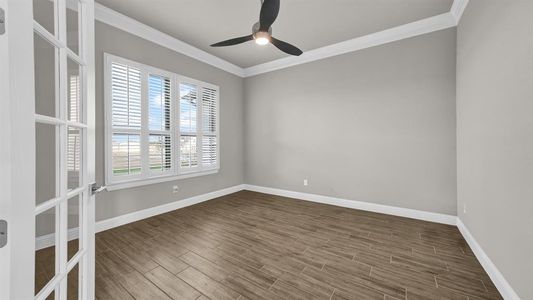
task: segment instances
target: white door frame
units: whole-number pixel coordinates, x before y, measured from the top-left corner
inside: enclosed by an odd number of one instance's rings
[[[35,218],[34,214],[35,206],[35,148],[34,99],[33,76],[34,72],[33,53],[33,31],[32,0],[0,0],[0,7],[5,10],[6,22],[6,31],[0,38],[0,136],[2,143],[0,156],[2,171],[0,175],[0,219],[8,220],[8,244],[0,250],[0,265],[8,267],[0,269],[0,299],[32,299],[34,287],[34,270]]]
[[[33,5],[32,0],[0,0],[0,6],[6,13],[6,33],[0,36],[0,140],[2,145],[0,151],[0,220],[8,220],[8,244],[0,250],[0,299],[33,299],[35,294],[34,288],[35,256],[35,216],[36,212],[35,191],[35,121],[34,60],[33,40],[34,36]],[[83,153],[86,175],[82,183],[85,209],[82,219],[80,237],[84,247],[83,255],[79,256],[80,271],[83,281],[80,293],[81,299],[94,299],[94,212],[95,197],[90,195],[88,184],[95,181],[95,86],[94,63],[94,0],[83,0],[84,13],[80,28],[83,32],[79,47],[84,49],[80,58],[85,64],[82,74],[85,78],[83,93],[86,97],[86,119],[85,140]],[[63,230],[58,232],[59,248],[66,249],[67,235],[67,226],[63,223]],[[59,258],[63,271],[67,265],[66,258],[66,251],[62,250]],[[66,274],[63,274],[65,281],[57,286],[59,291],[66,289]],[[56,0],[63,9],[67,6],[65,0]],[[67,90],[63,86],[60,90],[64,98]],[[59,292],[60,299],[66,299],[66,293]],[[66,85],[66,77],[64,72],[60,78]],[[58,210],[68,213],[65,205]],[[61,152],[66,156],[64,143]],[[65,123],[63,132],[67,133]],[[63,62],[63,71],[67,69]]]

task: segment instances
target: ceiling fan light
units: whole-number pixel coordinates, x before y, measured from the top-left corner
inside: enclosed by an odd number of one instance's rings
[[[255,39],[256,44],[261,45],[265,45],[269,43],[269,40],[266,38],[263,37]]]
[[[269,43],[270,41],[270,35],[266,32],[259,32],[255,33],[254,37],[256,44],[261,45],[265,45]]]

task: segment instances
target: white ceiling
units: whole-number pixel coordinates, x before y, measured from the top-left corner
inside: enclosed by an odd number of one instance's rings
[[[253,23],[257,22],[260,8],[260,0],[95,0],[101,4],[194,46],[244,68],[267,62],[287,56],[271,45],[259,46],[252,42],[232,47],[218,48],[210,48],[210,44],[234,37],[250,34]],[[278,18],[273,26],[273,36],[277,38],[291,43],[306,51],[329,45],[444,13],[449,12],[454,0],[281,0],[281,8]]]

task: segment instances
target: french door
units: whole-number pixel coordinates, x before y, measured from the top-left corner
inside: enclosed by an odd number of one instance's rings
[[[94,299],[94,196],[91,191],[91,184],[95,179],[95,147],[94,0],[0,0],[0,6],[5,16],[5,32],[0,31],[0,59],[2,72],[0,76],[0,137],[2,145],[0,156],[2,171],[0,182],[0,218],[8,228],[4,231],[0,220],[0,245],[2,236],[7,237],[7,243],[0,248],[0,299]]]

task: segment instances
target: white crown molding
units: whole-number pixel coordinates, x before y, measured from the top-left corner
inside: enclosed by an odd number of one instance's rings
[[[520,298],[506,279],[479,244],[471,233],[462,221],[457,217],[457,226],[459,230],[465,239],[479,261],[505,300],[520,300]]]
[[[238,66],[177,39],[98,3],[95,3],[95,16],[97,20],[172,50],[223,70],[241,77],[249,77],[327,58],[384,44],[457,26],[469,0],[454,0],[452,7],[450,12],[364,36],[350,40],[312,50],[304,52],[300,57],[288,57],[246,68],[242,68]]]
[[[457,216],[444,214],[411,209],[360,201],[337,198],[333,197],[314,194],[298,192],[273,188],[245,184],[244,189],[256,192],[304,200],[312,202],[332,205],[342,207],[367,211],[415,219],[450,225],[456,225]]]
[[[242,68],[218,57],[208,53],[162,32],[124,15],[98,3],[95,3],[95,18],[97,20],[152,42],[210,65],[218,68],[243,78],[244,72]]]
[[[282,58],[277,60],[254,66],[245,69],[245,77],[255,76],[256,75],[286,68],[315,61],[355,51],[385,44],[400,40],[405,39],[456,26],[456,22],[451,13],[445,13],[440,15],[385,30],[331,45],[304,52],[301,56],[293,56]]]
[[[469,2],[469,0],[454,0],[452,7],[450,12],[454,18],[456,23],[456,25],[458,25],[463,14]]]

